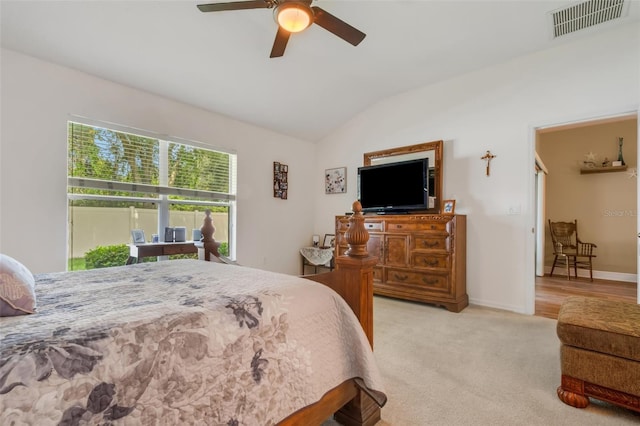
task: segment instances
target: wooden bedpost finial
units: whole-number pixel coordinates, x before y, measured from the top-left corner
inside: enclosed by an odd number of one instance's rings
[[[205,260],[209,260],[209,255],[210,253],[217,257],[221,256],[218,250],[220,245],[213,237],[215,230],[211,216],[211,211],[208,209],[206,209],[202,227],[200,228],[202,236],[202,241],[205,252],[204,257]]]
[[[201,232],[203,237],[202,242],[213,242],[214,240],[213,236],[215,232],[215,228],[213,225],[211,216],[211,212],[208,208],[205,212],[205,217],[201,228]]]
[[[354,213],[349,219],[349,227],[345,234],[345,238],[349,246],[349,248],[345,254],[352,257],[368,257],[367,242],[369,238],[369,235],[364,226],[364,217],[362,211],[362,207],[360,201],[355,201],[352,206],[352,209]]]

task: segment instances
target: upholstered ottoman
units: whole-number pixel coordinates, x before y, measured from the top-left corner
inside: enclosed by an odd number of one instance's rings
[[[583,408],[589,404],[589,396],[640,412],[640,305],[584,297],[572,296],[564,301],[559,312],[557,326],[557,334],[561,342],[561,384],[557,390],[558,397],[565,403],[574,407]]]

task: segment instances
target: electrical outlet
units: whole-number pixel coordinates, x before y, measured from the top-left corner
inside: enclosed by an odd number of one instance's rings
[[[510,206],[508,209],[508,214],[511,215],[519,215],[521,212],[520,206],[518,205],[514,206]]]

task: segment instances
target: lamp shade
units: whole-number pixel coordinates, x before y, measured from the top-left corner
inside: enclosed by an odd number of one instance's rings
[[[278,6],[275,11],[275,19],[279,26],[290,33],[300,32],[307,28],[312,22],[313,12],[306,4],[298,3],[283,3]]]

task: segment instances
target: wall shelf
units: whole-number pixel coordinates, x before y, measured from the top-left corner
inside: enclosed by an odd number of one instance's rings
[[[602,173],[615,172],[619,172],[626,171],[628,166],[626,164],[622,166],[597,167],[588,168],[584,167],[580,168],[580,173],[583,174]]]

